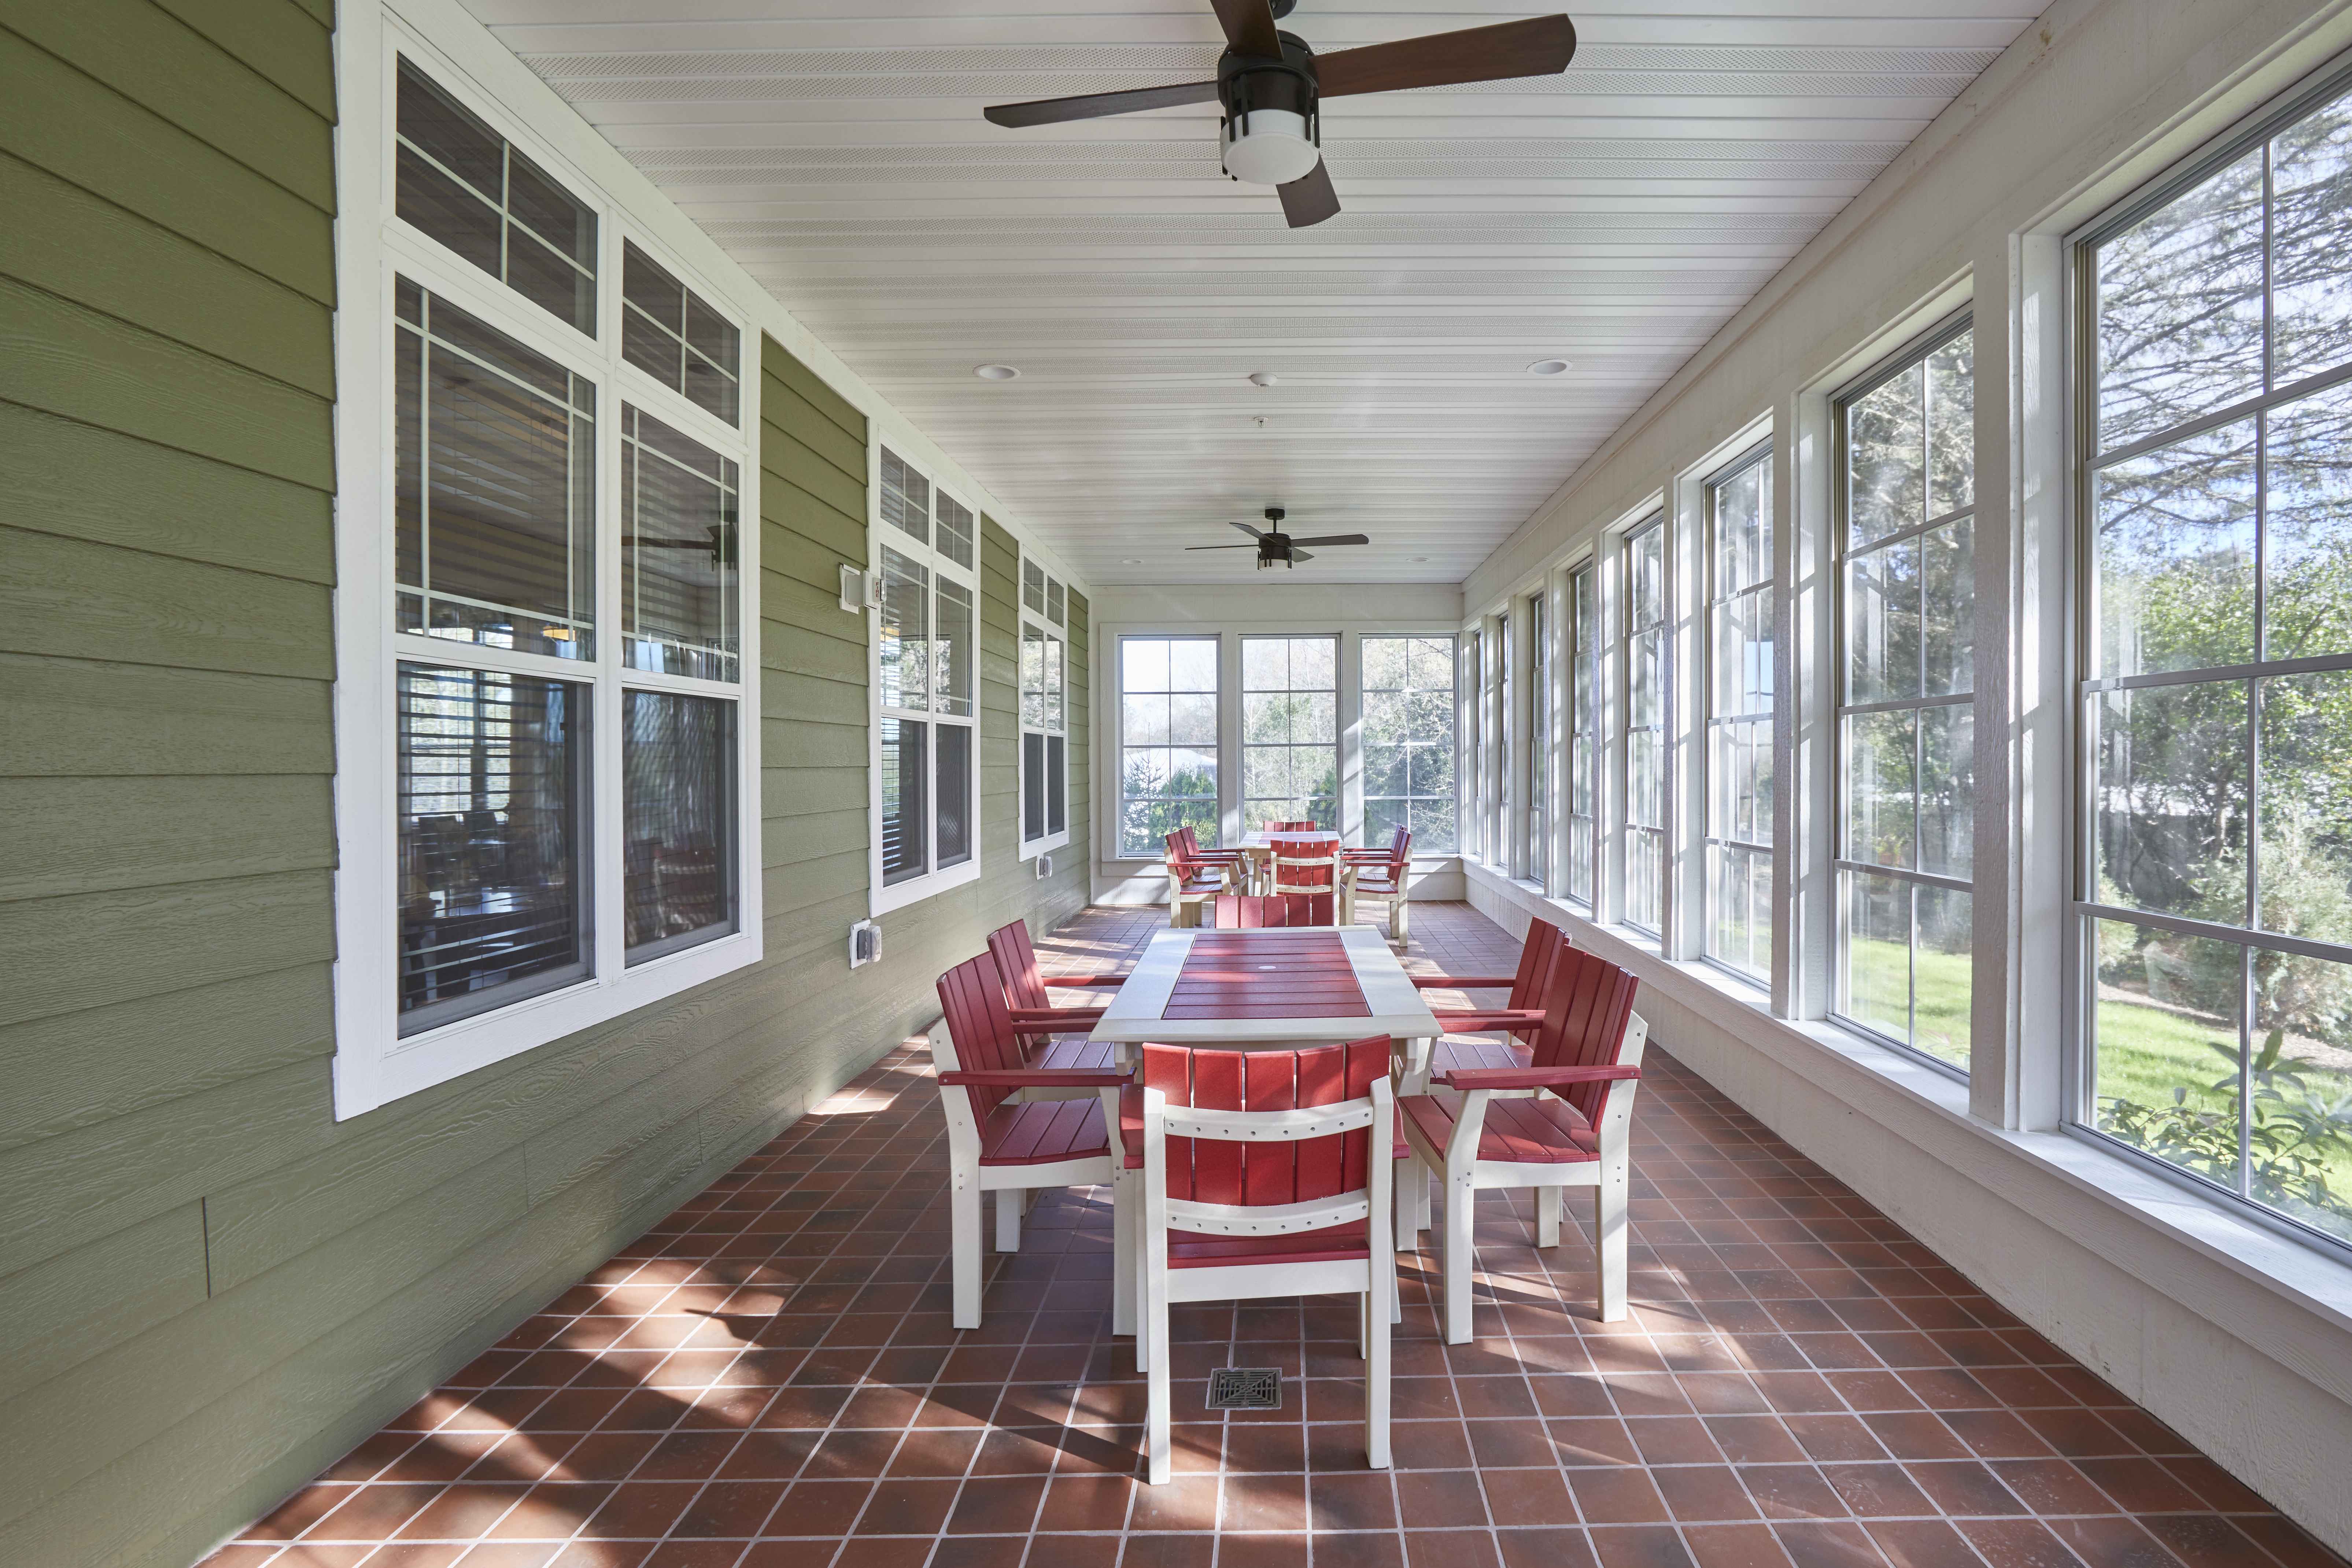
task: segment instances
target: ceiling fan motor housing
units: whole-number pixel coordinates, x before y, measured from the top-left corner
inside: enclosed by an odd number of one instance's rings
[[[1318,91],[1311,51],[1304,41],[1286,32],[1278,33],[1284,51],[1280,59],[1227,50],[1220,61],[1219,89],[1224,110],[1221,138],[1224,171],[1236,180],[1267,185],[1284,185],[1311,174],[1320,158]]]

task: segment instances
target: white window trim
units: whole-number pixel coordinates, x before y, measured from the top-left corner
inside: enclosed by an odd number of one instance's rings
[[[1016,790],[1015,796],[1015,836],[1019,842],[1018,862],[1024,863],[1070,843],[1070,675],[1071,664],[1068,600],[1072,590],[1058,570],[1024,543],[1015,555],[1014,595],[1017,611],[1014,687]],[[1022,704],[1024,695],[1019,660],[1027,631],[1033,626],[1060,644],[1063,667],[1061,727],[1058,731],[1030,725]],[[1028,775],[1026,736],[1034,733],[1063,738],[1064,823],[1062,828],[1034,838],[1025,837]],[[1044,614],[1028,608],[1025,595],[1025,571],[1032,563],[1062,585],[1064,596],[1064,623],[1058,627]]]
[[[1246,721],[1247,700],[1252,692],[1246,684],[1246,645],[1252,640],[1330,642],[1333,650],[1335,721],[1334,738],[1328,748],[1335,768],[1334,814],[1344,829],[1348,820],[1344,771],[1341,766],[1343,727],[1338,721],[1339,689],[1342,682],[1342,637],[1337,633],[1262,629],[1239,633],[1241,672],[1234,691],[1240,701],[1240,721],[1243,735],[1235,763],[1240,770],[1235,796],[1242,833],[1252,831],[1251,822],[1262,819],[1262,807],[1253,810],[1252,802],[1265,802],[1274,798],[1248,794]],[[1325,750],[1311,742],[1286,742],[1281,743],[1285,752]],[[1286,697],[1315,692],[1314,689],[1287,686],[1270,689]],[[1360,712],[1360,656],[1357,661],[1357,711]],[[1363,819],[1360,788],[1356,819],[1360,832]]]
[[[1706,952],[1716,893],[1706,853],[1717,841],[1711,815],[1718,765],[1713,744],[1717,732],[1718,655],[1714,617],[1718,601],[1715,561],[1717,493],[1720,486],[1759,462],[1769,466],[1774,482],[1761,500],[1775,536],[1775,559],[1767,564],[1769,606],[1777,623],[1782,597],[1778,565],[1778,537],[1782,529],[1776,496],[1783,457],[1769,417],[1756,421],[1689,469],[1679,483],[1689,526],[1679,531],[1690,543],[1685,567],[1694,609],[1686,617],[1696,666],[1689,687],[1691,721],[1690,752],[1699,781],[1687,804],[1687,821],[1695,854],[1689,858],[1689,880],[1676,889],[1687,897],[1691,914],[1686,952],[1740,984],[1769,994],[1772,971],[1779,964],[1777,937],[1765,975],[1753,975]],[[1775,853],[1774,894],[1765,912],[1769,921],[1781,901],[1777,891],[1784,874]],[[1776,653],[1774,710],[1780,705]]]
[[[633,237],[736,324],[750,365],[760,332],[745,303],[677,259],[692,226],[673,211],[627,209],[516,111],[481,88],[481,59],[454,58],[393,14],[354,7],[338,31],[336,640],[337,826],[334,1106],[341,1121],[565,1037],[758,962],[762,953],[760,799],[758,480],[758,376],[744,372],[737,431],[622,361],[617,330],[622,240]],[[390,392],[394,333],[391,280],[394,268],[539,352],[597,379],[599,659],[576,665],[397,635],[392,596],[394,406]],[[594,683],[588,847],[595,961],[591,979],[401,1038],[397,1005],[396,666],[404,657],[446,665],[509,668]],[[598,338],[592,340],[526,303],[468,263],[393,216],[395,62],[403,54],[598,213]],[[630,674],[620,668],[616,544],[605,543],[606,519],[617,519],[621,406],[630,402],[734,459],[739,470],[740,681],[732,685]],[[633,686],[706,692],[737,701],[737,931],[706,943],[626,967],[623,949],[621,693]]]
[[[985,621],[982,569],[984,545],[982,507],[967,502],[963,486],[945,479],[875,422],[870,423],[867,447],[867,581],[879,582],[885,546],[919,561],[930,574],[927,629],[936,643],[938,631],[936,583],[943,576],[970,590],[973,603],[971,712],[967,716],[943,715],[931,709],[887,709],[881,701],[879,610],[869,607],[866,616],[867,721],[869,801],[869,912],[876,918],[980,879],[984,852],[983,812],[981,795],[982,700],[982,648]],[[923,820],[928,872],[887,886],[884,885],[882,719],[903,718],[937,728],[941,724],[969,726],[972,737],[967,752],[967,811],[971,843],[968,858],[950,868],[936,867],[937,795],[934,784]],[[920,544],[882,517],[881,455],[885,447],[924,476],[934,497],[926,542]],[[972,564],[965,568],[937,549],[937,497],[943,493],[971,512],[972,519]],[[936,742],[927,747],[925,764],[936,781]]]

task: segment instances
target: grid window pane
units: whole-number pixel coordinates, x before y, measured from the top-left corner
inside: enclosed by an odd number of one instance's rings
[[[1382,847],[1399,826],[1409,827],[1416,853],[1450,854],[1456,850],[1454,639],[1451,637],[1365,637],[1360,640],[1365,780],[1363,788],[1367,843]]]
[[[1973,337],[1967,328],[1941,339],[1838,406],[1842,703],[1838,736],[1842,868],[1835,1015],[1850,1025],[1963,1071],[1969,1068],[1974,796],[1973,657]]]
[[[880,489],[879,509],[882,521],[921,543],[930,542],[930,487],[927,479],[886,447],[879,453]]]
[[[1771,965],[1770,898],[1772,807],[1771,736],[1774,696],[1772,456],[1769,448],[1708,486],[1709,661],[1707,735],[1708,805],[1706,955],[1752,980],[1769,984]]]
[[[572,983],[590,974],[592,956],[585,869],[588,837],[588,687],[576,683],[403,661],[398,667],[396,705],[399,1033],[411,1034]]]
[[[1591,909],[1593,904],[1597,846],[1597,793],[1601,732],[1598,680],[1598,609],[1595,568],[1589,563],[1571,574],[1569,594],[1570,610],[1568,678],[1565,695],[1568,723],[1567,851],[1563,882],[1564,896]]]
[[[1337,639],[1245,637],[1242,641],[1244,694],[1243,816],[1245,825],[1261,826],[1269,821],[1314,820],[1319,827],[1338,828],[1338,760],[1336,720]]]
[[[703,300],[630,241],[624,250],[624,358],[730,426],[739,421],[740,333]]]
[[[1667,631],[1664,575],[1664,520],[1654,518],[1627,537],[1625,547],[1629,614],[1625,641],[1627,675],[1626,857],[1624,918],[1628,923],[1656,935],[1664,925],[1668,788],[1666,756],[1667,696]]]
[[[737,679],[740,647],[737,465],[634,407],[625,405],[621,472],[624,660],[631,668],[724,680]]]
[[[395,195],[396,216],[582,332],[596,335],[596,215],[404,58],[398,64]]]
[[[971,590],[942,575],[937,581],[937,632],[934,643],[935,711],[947,716],[968,717],[972,714],[976,661],[976,611]]]
[[[879,721],[883,876],[886,886],[925,874],[930,868],[927,837],[929,785],[928,746],[929,728],[926,723],[885,717]]]
[[[594,387],[581,377],[404,279],[395,289],[395,610],[397,629],[476,645],[576,659],[593,658]]]
[[[943,869],[967,862],[971,857],[971,726],[942,723],[935,727],[936,780],[935,865]]]
[[[624,882],[626,959],[633,963],[725,935],[737,929],[734,702],[696,696],[632,689],[623,693]]]
[[[1219,843],[1217,752],[1216,639],[1213,638],[1122,638],[1119,645],[1120,709],[1120,854],[1154,858],[1165,852],[1164,836],[1190,825],[1204,848]]]
[[[1528,844],[1528,878],[1548,892],[1550,887],[1551,780],[1550,775],[1552,687],[1547,597],[1540,594],[1529,599],[1531,644]]]
[[[930,574],[927,567],[887,546],[882,551],[883,590],[877,633],[881,705],[920,711],[928,708],[930,687],[931,640],[929,627]]]
[[[958,565],[970,569],[974,563],[975,521],[973,512],[942,491],[935,492],[935,543],[940,553]]]
[[[2101,919],[2091,921],[2096,981],[2086,1073],[2093,1101],[2089,1110],[2098,1130],[2175,1165],[2238,1191],[2241,1169],[2239,1064],[2242,1048],[2245,950],[2233,943]]]

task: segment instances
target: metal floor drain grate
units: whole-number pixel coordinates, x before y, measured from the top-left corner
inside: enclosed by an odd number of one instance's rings
[[[1280,1369],[1230,1367],[1212,1370],[1205,1407],[1214,1410],[1278,1410],[1282,1408]]]

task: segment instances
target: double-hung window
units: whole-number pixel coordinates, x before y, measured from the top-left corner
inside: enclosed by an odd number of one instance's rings
[[[1487,768],[1486,747],[1487,731],[1484,656],[1486,641],[1483,627],[1469,630],[1459,647],[1457,700],[1464,719],[1461,740],[1467,803],[1461,812],[1466,840],[1465,847],[1469,856],[1483,859],[1488,857],[1486,833],[1491,816],[1486,808]]]
[[[1774,613],[1771,449],[1769,445],[1744,456],[1706,485],[1708,668],[1706,762],[1708,779],[1706,848],[1706,907],[1703,952],[1706,958],[1759,984],[1769,984],[1771,963]]]
[[[1244,636],[1241,642],[1243,686],[1243,820],[1245,829],[1277,821],[1312,821],[1318,828],[1338,829],[1339,799],[1337,707],[1338,637]]]
[[[1457,837],[1454,637],[1364,636],[1360,641],[1365,837],[1368,846],[1384,848],[1399,826],[1410,830],[1415,853],[1454,854]]]
[[[878,913],[972,879],[978,875],[976,700],[978,615],[977,521],[973,511],[885,445],[877,445],[871,568],[878,576],[880,605],[874,617],[874,905]]]
[[[1600,662],[1596,566],[1589,561],[1572,570],[1569,578],[1566,668],[1562,702],[1567,723],[1565,808],[1567,826],[1561,896],[1590,912],[1597,908],[1596,891],[1599,766],[1601,747]]]
[[[1839,723],[1838,955],[1833,1013],[1845,1023],[1965,1072],[1970,1039],[1973,788],[1973,336],[1966,326],[1948,330],[1837,404],[1841,637]]]
[[[1190,826],[1202,848],[1218,847],[1219,843],[1219,639],[1208,636],[1178,637],[1122,637],[1118,648],[1119,732],[1119,854],[1124,857],[1159,858],[1165,853],[1165,836]]]
[[[1548,594],[1539,593],[1529,598],[1530,655],[1530,721],[1528,752],[1528,792],[1527,878],[1549,893],[1550,889],[1551,849],[1554,824],[1550,807],[1553,692]]]
[[[1066,587],[1035,560],[1022,559],[1021,631],[1019,681],[1021,841],[1024,857],[1067,842]]]
[[[1664,933],[1667,871],[1669,798],[1668,752],[1670,643],[1664,516],[1658,513],[1637,525],[1622,540],[1620,552],[1626,611],[1623,636],[1626,694],[1625,816],[1623,918],[1626,923],[1654,937]]]
[[[532,157],[398,44],[384,55],[392,154],[378,228],[345,259],[351,297],[383,300],[383,334],[353,333],[341,357],[351,377],[340,521],[340,821],[337,1114],[349,1115],[578,1029],[757,958],[757,923],[748,909],[745,703],[757,651],[746,643],[746,411],[735,396],[718,407],[639,373],[615,323],[657,241],[620,232],[631,220]],[[723,306],[666,266],[714,376],[740,381],[742,332]]]
[[[2352,260],[2343,242],[2352,195],[2352,97],[2293,110],[2194,178],[2093,236],[2078,253],[2088,304],[2082,426],[2082,792],[2074,1122],[2313,1231],[2352,1242],[2352,798],[2344,783],[2352,743]]]

